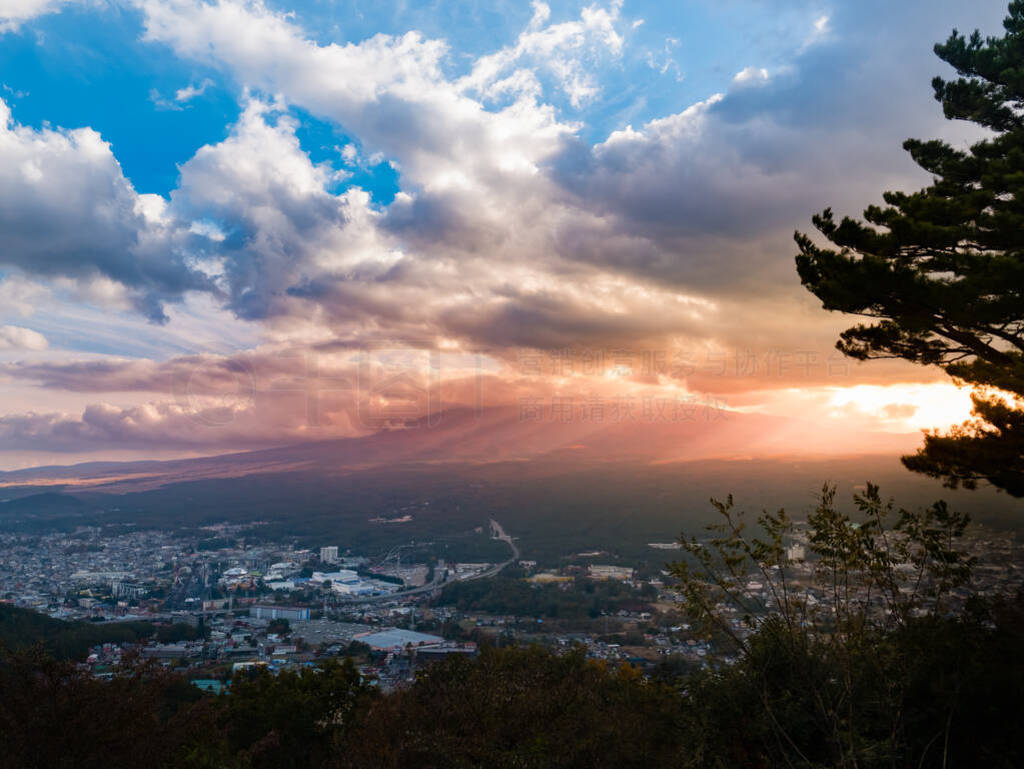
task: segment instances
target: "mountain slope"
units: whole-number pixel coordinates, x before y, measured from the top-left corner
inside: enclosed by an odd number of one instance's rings
[[[451,410],[367,436],[294,445],[278,448],[184,460],[92,463],[65,467],[45,467],[0,473],[0,486],[83,486],[115,492],[134,491],[180,481],[298,471],[328,474],[413,463],[481,463],[523,461],[581,464],[614,462],[659,463],[714,459],[764,458],[782,456],[844,456],[868,453],[895,455],[914,447],[918,436],[886,433],[854,433],[838,435],[811,423],[776,417],[699,408],[672,416],[627,415],[620,419],[550,418],[537,419],[514,408],[492,408],[476,412],[467,409]]]

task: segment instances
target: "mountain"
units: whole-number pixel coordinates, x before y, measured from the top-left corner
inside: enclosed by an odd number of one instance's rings
[[[187,529],[202,537],[202,527],[224,523],[257,527],[245,535],[271,542],[297,541],[310,548],[336,542],[360,554],[376,554],[417,542],[404,556],[474,562],[507,557],[507,547],[482,533],[492,517],[513,533],[525,557],[552,564],[579,552],[608,552],[628,563],[659,562],[665,556],[648,543],[673,541],[681,530],[697,532],[714,517],[708,500],[732,494],[748,511],[783,507],[799,517],[813,505],[824,483],[835,484],[844,505],[870,479],[906,507],[927,506],[942,497],[980,522],[1017,530],[1023,522],[1009,499],[990,490],[951,492],[935,480],[905,471],[898,457],[918,444],[918,435],[840,434],[809,422],[752,414],[706,412],[673,421],[523,419],[517,409],[471,410],[453,410],[367,436],[186,460],[113,463],[41,468],[0,474],[0,529],[29,532],[72,530],[83,525]]]
[[[478,410],[454,409],[361,437],[307,443],[262,450],[172,461],[105,462],[33,468],[0,473],[0,487],[84,487],[90,490],[119,493],[154,488],[175,482],[287,472],[330,474],[401,465],[431,463],[460,463],[533,462],[541,472],[544,465],[588,465],[604,463],[653,464],[715,459],[847,456],[872,453],[897,455],[915,447],[917,435],[867,432],[838,435],[813,423],[785,418],[699,408],[672,418],[575,419],[534,419],[513,407]]]
[[[778,417],[700,409],[673,419],[641,418],[575,420],[533,419],[513,407],[475,411],[464,409],[447,411],[366,436],[295,444],[257,451],[181,460],[129,462],[101,462],[0,472],[0,487],[85,487],[119,494],[181,481],[289,472],[331,474],[408,464],[530,462],[541,472],[552,463],[559,467],[608,463],[654,464],[714,459],[820,458],[872,454],[898,455],[911,449],[919,438],[912,434],[858,432],[839,435],[812,423]]]

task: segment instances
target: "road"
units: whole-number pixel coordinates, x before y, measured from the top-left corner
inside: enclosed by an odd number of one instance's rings
[[[506,533],[501,525],[497,520],[490,519],[492,538],[506,542],[509,546],[512,552],[512,557],[504,563],[497,565],[491,569],[473,578],[479,578],[485,576],[491,576],[499,572],[508,565],[519,559],[520,555],[519,549],[514,542],[512,537]]]

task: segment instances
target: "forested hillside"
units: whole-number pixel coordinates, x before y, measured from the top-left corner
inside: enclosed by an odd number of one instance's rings
[[[40,645],[57,659],[81,659],[91,646],[106,643],[135,643],[151,636],[156,632],[154,625],[148,622],[116,622],[94,623],[77,621],[68,622],[51,618],[36,612],[0,603],[0,644],[10,650],[22,650],[35,645]]]

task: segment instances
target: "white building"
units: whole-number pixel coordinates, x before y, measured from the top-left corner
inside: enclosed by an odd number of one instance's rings
[[[371,595],[379,591],[372,584],[364,582],[357,582],[355,583],[348,583],[332,582],[332,591],[340,595]]]
[[[136,599],[141,598],[148,592],[144,586],[136,583],[125,581],[114,581],[112,584],[112,592],[115,597],[120,598]]]
[[[272,579],[285,577],[300,571],[299,565],[292,561],[282,561],[270,565],[267,571],[266,578]]]
[[[322,563],[336,563],[338,560],[338,546],[326,546],[320,548],[320,559]]]
[[[266,587],[271,590],[281,590],[290,591],[295,589],[295,583],[291,580],[274,580],[272,581],[265,581]]]
[[[803,561],[806,555],[804,546],[798,543],[794,543],[787,549],[786,553],[788,561]]]
[[[632,579],[634,571],[632,568],[609,565],[600,565],[596,564],[588,567],[588,574],[592,579],[605,580],[628,580]]]
[[[441,637],[397,628],[389,628],[378,632],[358,634],[355,639],[370,646],[373,650],[386,651],[400,651],[409,646],[415,647],[424,646],[438,646],[445,643],[445,639]]]
[[[359,583],[360,579],[356,571],[345,569],[331,572],[324,572],[314,571],[309,582],[316,584],[321,584],[329,580],[333,584],[354,584]]]
[[[252,606],[250,612],[253,617],[259,619],[282,619],[298,621],[306,620],[310,620],[310,609],[305,607],[269,606],[262,605]]]

